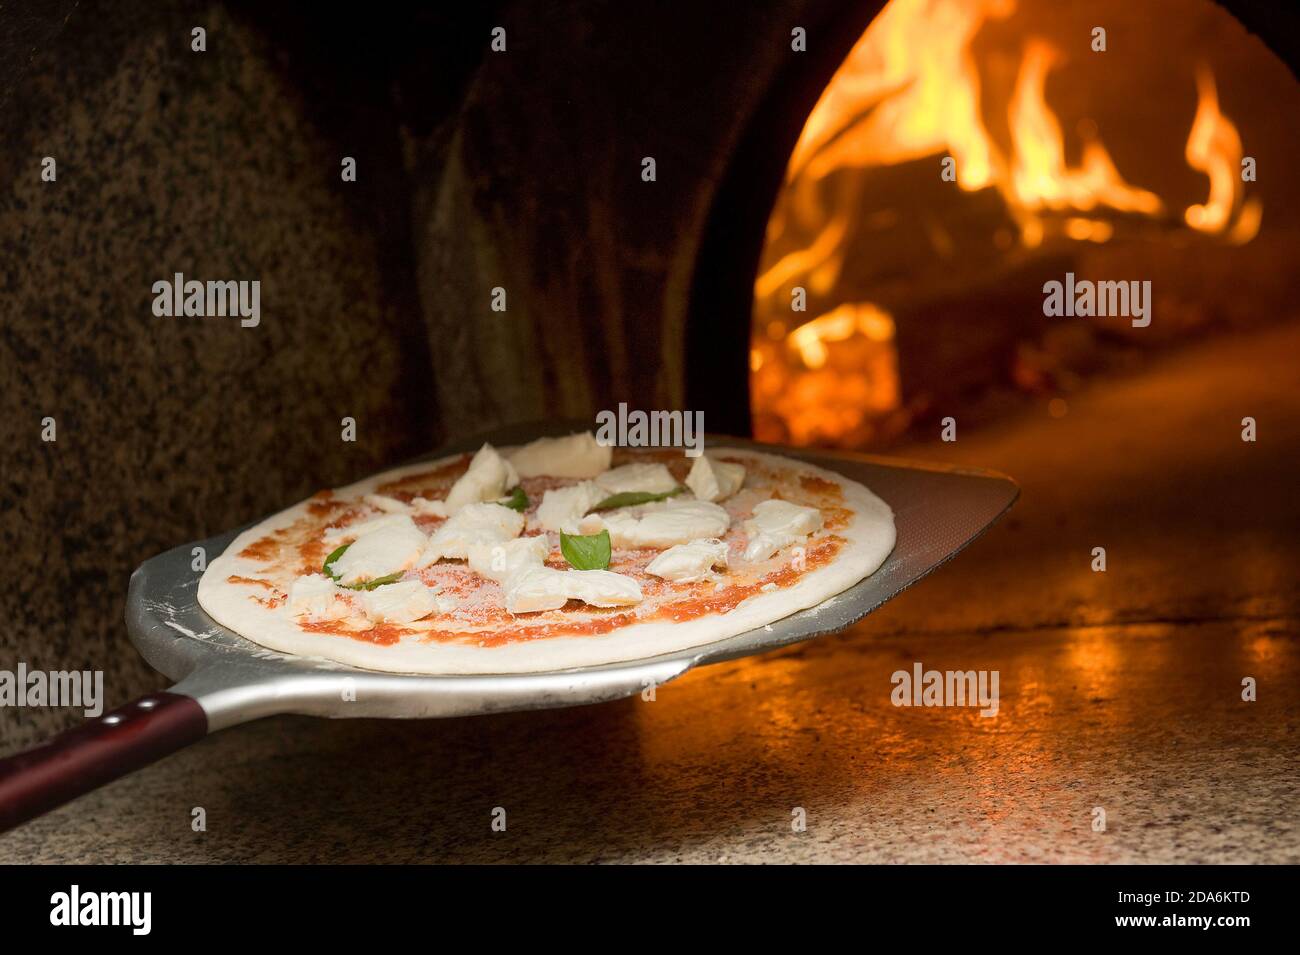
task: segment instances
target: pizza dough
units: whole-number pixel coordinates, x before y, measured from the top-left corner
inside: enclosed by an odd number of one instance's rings
[[[517,478],[529,500],[524,514],[500,514],[487,544],[547,536],[509,551],[547,553],[546,567],[568,572],[555,533],[537,520],[547,492],[578,486],[606,469],[634,464],[666,466],[684,490],[665,500],[581,516],[582,529],[674,526],[673,513],[702,509],[686,480],[710,498],[731,491],[708,506],[726,508],[725,534],[700,534],[715,543],[668,544],[660,533],[618,539],[655,542],[649,546],[615,547],[609,576],[637,582],[613,588],[623,596],[602,607],[572,600],[557,609],[511,615],[504,608],[504,586],[486,566],[488,552],[470,543],[450,552],[470,556],[470,561],[412,555],[411,524],[432,539],[453,520],[440,503],[470,467],[471,455],[458,455],[396,469],[301,502],[240,534],[222,555],[210,563],[197,588],[199,604],[218,623],[265,647],[373,670],[428,674],[496,674],[541,672],[630,661],[711,644],[815,606],[875,572],[896,542],[893,514],[887,505],[858,482],[807,463],[747,449],[709,448],[709,474],[679,452],[622,450],[601,461],[567,469],[583,478],[538,473],[548,454],[524,451]],[[387,535],[397,542],[384,550],[375,546],[343,565],[354,579],[394,572],[399,589],[347,590],[332,586],[321,570],[325,559],[364,529],[368,540]],[[457,502],[464,523],[502,504]],[[629,475],[644,474],[663,484],[660,467],[620,471],[617,486]],[[570,578],[544,570],[537,579],[567,581],[573,594],[587,594],[591,586],[575,587]],[[657,569],[684,567],[679,580],[646,570],[658,559]],[[521,449],[493,449],[507,464]],[[584,511],[600,493],[579,493]],[[743,484],[730,487],[743,466]],[[644,595],[629,606],[631,590]]]

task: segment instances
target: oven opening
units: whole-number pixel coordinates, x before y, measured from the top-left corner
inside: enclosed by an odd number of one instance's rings
[[[760,441],[855,448],[890,443],[920,423],[959,411],[975,422],[1033,400],[1057,417],[1067,413],[1070,395],[1092,378],[1139,367],[1153,349],[1294,314],[1296,208],[1285,117],[1296,115],[1300,92],[1286,67],[1223,8],[1207,0],[1066,5],[1050,0],[892,0],[867,27],[816,102],[791,153],[767,227],[753,292],[749,395],[754,434]],[[1085,282],[1094,282],[1093,315],[1070,307]],[[1064,314],[1053,314],[1047,284],[1061,283]]]

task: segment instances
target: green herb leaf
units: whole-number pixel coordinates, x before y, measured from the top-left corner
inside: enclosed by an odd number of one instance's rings
[[[561,552],[570,565],[579,570],[607,569],[611,559],[611,545],[608,530],[602,530],[599,534],[589,535],[570,535],[562,532],[560,536]]]
[[[400,571],[399,572],[370,580],[350,585],[339,585],[347,589],[370,591],[387,584],[398,582],[404,573]],[[324,574],[337,582],[342,576],[334,572],[333,565],[347,550],[351,545],[350,543],[341,546],[328,555],[323,564],[323,570]]]
[[[400,571],[395,573],[363,582],[351,585],[341,585],[348,589],[370,591],[384,585],[398,582],[404,574]]]
[[[591,511],[600,511],[643,504],[663,500],[681,493],[686,489],[679,486],[669,491],[660,493],[642,492],[622,492],[606,498],[593,507]]]
[[[349,543],[341,546],[328,555],[325,560],[322,568],[325,575],[336,581],[339,579],[340,575],[336,574],[332,569],[333,565],[347,550],[352,545]]]
[[[522,513],[529,507],[529,499],[521,486],[516,486],[511,492],[509,497],[496,502],[504,506]]]

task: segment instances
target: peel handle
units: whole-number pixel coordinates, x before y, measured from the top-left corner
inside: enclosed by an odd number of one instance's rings
[[[140,698],[32,748],[0,760],[0,833],[16,826],[201,739],[209,731],[205,710],[192,697],[171,692],[156,692]]]

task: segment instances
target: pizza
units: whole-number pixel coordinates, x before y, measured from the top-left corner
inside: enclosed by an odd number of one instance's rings
[[[343,488],[323,491],[241,533],[199,580],[198,603],[216,622],[267,648],[373,670],[431,674],[496,674],[537,672],[623,662],[700,647],[776,621],[839,594],[876,571],[893,549],[895,533],[892,510],[864,486],[819,466],[756,450],[718,446],[694,457],[670,449],[612,449],[585,432],[508,448],[492,447],[392,470]]]

